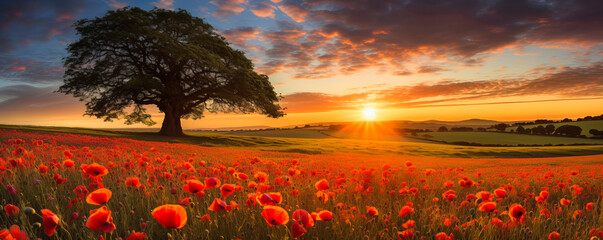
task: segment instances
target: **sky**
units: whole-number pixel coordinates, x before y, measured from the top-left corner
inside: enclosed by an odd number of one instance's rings
[[[67,56],[66,46],[79,38],[71,25],[78,19],[101,17],[109,10],[132,6],[148,10],[155,8],[184,9],[209,23],[237,49],[241,49],[254,64],[256,72],[268,75],[276,91],[284,97],[279,105],[287,108],[285,118],[273,119],[260,115],[208,114],[201,120],[183,120],[184,129],[266,125],[278,127],[317,122],[362,121],[362,109],[369,107],[376,109],[376,120],[460,120],[476,118],[506,121],[573,118],[603,114],[603,0],[452,0],[446,1],[424,0],[334,0],[223,0],[201,1],[167,0],[152,1],[94,0],[21,0],[0,2],[0,124],[20,124],[111,128],[128,127],[146,127],[142,125],[124,125],[122,120],[108,122],[82,115],[86,107],[74,97],[55,92],[62,83],[64,68],[61,60]],[[163,115],[151,106],[150,110],[156,122],[161,123]]]

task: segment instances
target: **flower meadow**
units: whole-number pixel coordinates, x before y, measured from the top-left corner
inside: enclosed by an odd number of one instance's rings
[[[205,147],[173,143],[137,141],[131,139],[0,130],[0,206],[0,239],[309,239],[603,239],[603,156],[590,157],[587,162],[578,157],[548,163],[533,159],[511,160],[501,159],[491,160],[469,159],[454,161],[424,157],[353,155],[315,155]]]

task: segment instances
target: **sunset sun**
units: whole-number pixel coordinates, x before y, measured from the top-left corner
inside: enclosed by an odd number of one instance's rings
[[[371,121],[375,120],[376,116],[376,109],[372,107],[366,107],[362,110],[363,118],[367,121]]]

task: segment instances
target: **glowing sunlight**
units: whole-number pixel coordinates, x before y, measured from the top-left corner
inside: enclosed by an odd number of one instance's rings
[[[376,109],[372,107],[365,107],[362,111],[363,116],[366,121],[371,121],[375,120],[376,116]]]

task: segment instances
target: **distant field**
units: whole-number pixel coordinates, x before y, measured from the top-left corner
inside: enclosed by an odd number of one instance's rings
[[[331,138],[331,136],[326,135],[314,129],[288,129],[282,130],[268,130],[246,131],[233,131],[219,132],[215,132],[215,134],[231,135],[238,136],[256,136],[269,137],[292,138],[311,138],[316,139],[327,138]],[[214,133],[213,131],[208,133]]]
[[[67,133],[109,137],[129,138],[139,140],[169,142],[189,144],[204,146],[256,150],[318,154],[351,153],[378,155],[399,155],[466,158],[523,158],[544,157],[575,156],[603,154],[603,145],[589,146],[560,146],[538,147],[484,147],[462,146],[432,143],[362,140],[328,138],[320,139],[284,138],[222,135],[210,133],[188,133],[189,136],[177,138],[167,137],[147,132],[136,132],[79,128],[48,127],[5,125],[0,125],[0,129],[16,129],[26,131]]]
[[[592,137],[592,135],[588,133],[590,129],[592,129],[603,130],[603,120],[597,120],[593,121],[583,121],[575,122],[577,121],[572,122],[554,123],[550,123],[553,125],[557,128],[563,125],[573,125],[578,126],[582,128],[582,134],[588,137]],[[521,125],[525,128],[531,128],[535,127],[540,126],[540,125],[544,127],[550,124],[537,124],[535,125]],[[506,131],[516,130],[518,126],[514,126],[506,129]]]
[[[422,138],[424,134],[428,134],[434,137],[426,139],[440,140],[451,143],[456,142],[462,142],[486,144],[515,145],[543,145],[548,144],[557,145],[562,144],[566,145],[577,144],[603,144],[603,139],[573,138],[569,137],[549,136],[532,135],[524,134],[498,133],[494,132],[431,132],[417,135]]]

